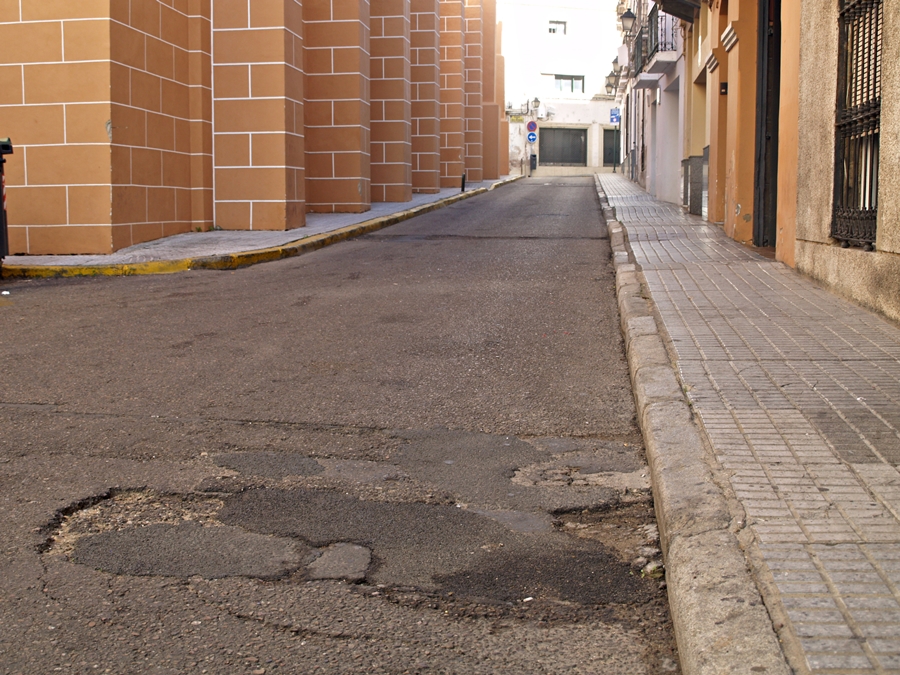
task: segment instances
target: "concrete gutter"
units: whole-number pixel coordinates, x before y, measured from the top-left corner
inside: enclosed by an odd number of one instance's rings
[[[627,241],[627,230],[617,219],[595,177],[611,242],[616,273],[617,297],[639,422],[645,442],[666,569],[668,595],[683,675],[719,675],[726,673],[753,675],[790,675],[791,671],[737,535],[746,521],[715,479],[714,460],[695,421],[655,316],[653,301]]]
[[[328,232],[305,237],[283,245],[234,253],[181,258],[174,260],[156,260],[143,262],[112,264],[52,265],[1,264],[0,275],[4,279],[147,275],[174,273],[197,269],[226,270],[292,257],[382,229],[425,213],[433,211],[513,182],[525,176],[518,175],[493,184],[489,187],[483,187],[460,193],[450,197],[385,216],[375,218]]]

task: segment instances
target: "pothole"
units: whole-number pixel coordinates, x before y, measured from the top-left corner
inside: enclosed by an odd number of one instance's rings
[[[171,494],[135,490],[111,493],[107,496],[86,500],[84,508],[73,507],[61,515],[42,549],[43,554],[64,558],[72,562],[117,575],[219,578],[238,577],[277,579],[300,573],[303,579],[341,579],[352,582],[364,581],[371,559],[371,553],[366,547],[340,543],[318,549],[297,538],[276,536],[255,532],[220,522],[218,514],[225,504],[222,499],[205,495]]]
[[[606,547],[616,551],[623,562],[627,562],[635,572],[643,576],[662,580],[664,573],[658,528],[656,524],[652,500],[647,497],[639,501],[621,505],[613,510],[596,512],[587,510],[579,512],[560,514],[558,518],[558,525],[561,530],[578,538],[602,543]]]
[[[223,505],[222,500],[204,495],[163,494],[147,490],[114,491],[104,498],[89,500],[92,504],[83,508],[72,509],[61,517],[56,525],[50,528],[50,533],[43,549],[45,553],[70,557],[78,540],[85,536],[126,529],[162,524],[171,525],[190,521],[205,526],[222,526],[215,516]]]
[[[647,495],[650,491],[649,471],[644,466],[631,471],[623,471],[612,468],[604,459],[591,452],[572,452],[557,456],[551,460],[519,468],[511,479],[514,484],[531,487],[557,488],[562,487],[599,487],[615,489],[623,495]]]

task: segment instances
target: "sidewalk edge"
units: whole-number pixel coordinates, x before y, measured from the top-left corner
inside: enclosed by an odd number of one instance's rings
[[[523,176],[513,176],[486,187],[481,187],[426,204],[344,227],[330,232],[304,237],[284,245],[235,253],[133,263],[85,265],[50,265],[0,264],[0,279],[68,278],[92,276],[119,276],[171,274],[195,269],[228,270],[288,258],[379,230],[409,219],[444,207],[473,196],[485,193],[523,178]]]
[[[641,430],[645,441],[662,546],[665,555],[668,596],[683,675],[717,675],[725,673],[788,675],[792,672],[734,529],[728,503],[707,462],[704,440],[685,397],[652,310],[653,302],[627,242],[627,228],[616,220],[615,210],[609,207],[598,177],[594,176],[612,246],[620,318]]]

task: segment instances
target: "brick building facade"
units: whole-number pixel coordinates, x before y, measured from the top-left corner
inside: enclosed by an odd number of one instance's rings
[[[107,253],[141,242],[199,229],[285,230],[304,226],[307,212],[365,212],[378,201],[409,202],[414,192],[437,192],[443,186],[458,186],[464,172],[470,182],[499,177],[497,168],[506,166],[502,72],[494,0],[55,0],[0,1],[0,136],[11,136],[16,149],[6,165],[11,254]]]

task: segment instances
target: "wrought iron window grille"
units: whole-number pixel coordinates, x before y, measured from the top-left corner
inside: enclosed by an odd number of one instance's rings
[[[839,34],[838,91],[836,127],[834,208],[830,235],[844,246],[860,246],[873,251],[876,240],[881,96],[881,64],[883,21],[883,0],[841,0]]]

